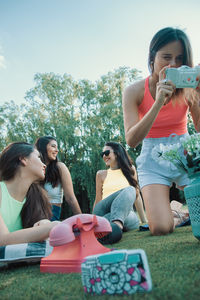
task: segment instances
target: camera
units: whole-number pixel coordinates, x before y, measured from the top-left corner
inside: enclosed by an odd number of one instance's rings
[[[198,86],[199,82],[199,80],[197,80],[197,77],[200,76],[200,66],[197,66],[193,68],[184,65],[178,68],[167,68],[165,72],[166,74],[166,80],[170,80],[175,84],[176,88],[195,88]]]
[[[133,294],[137,292],[148,292],[152,290],[152,283],[151,276],[146,254],[143,249],[133,249],[131,250],[123,249],[121,250],[115,250],[108,253],[89,256],[85,257],[84,261],[83,261],[81,266],[82,274],[82,282],[86,293],[102,295],[103,294],[121,294],[126,295]]]

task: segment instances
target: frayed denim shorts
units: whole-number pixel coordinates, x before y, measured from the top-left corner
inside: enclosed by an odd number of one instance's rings
[[[173,182],[178,186],[184,186],[189,184],[190,180],[186,172],[179,169],[172,163],[165,160],[159,162],[154,159],[152,155],[152,151],[154,147],[160,144],[169,145],[178,143],[182,137],[188,136],[188,132],[187,134],[181,135],[172,134],[168,137],[156,138],[145,138],[143,141],[141,152],[139,156],[137,157],[136,162],[137,167],[138,177],[140,188],[142,188],[147,185],[154,184],[161,184],[171,186]]]

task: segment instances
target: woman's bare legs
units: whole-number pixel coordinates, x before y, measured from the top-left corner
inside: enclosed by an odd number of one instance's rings
[[[174,226],[174,220],[170,205],[169,192],[170,187],[165,185],[157,184],[152,184],[150,185],[144,186],[142,189],[142,193],[143,197],[148,221],[150,230],[153,235],[164,235],[173,232]]]

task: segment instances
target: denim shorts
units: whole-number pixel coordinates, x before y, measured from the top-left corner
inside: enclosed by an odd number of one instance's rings
[[[180,138],[188,135],[188,133],[183,135],[172,134],[168,137],[156,138],[147,138],[143,140],[142,149],[140,155],[137,157],[136,162],[137,167],[138,177],[140,188],[142,188],[147,185],[154,184],[161,184],[171,186],[173,182],[178,186],[184,186],[189,184],[190,180],[186,172],[179,169],[173,164],[165,160],[158,162],[152,158],[152,149],[157,145],[162,144],[166,145],[178,143],[180,140]]]

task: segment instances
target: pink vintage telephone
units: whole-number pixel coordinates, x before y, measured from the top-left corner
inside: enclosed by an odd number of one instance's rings
[[[87,214],[80,214],[71,217],[63,221],[52,229],[50,233],[50,245],[54,247],[52,253],[48,257],[42,258],[40,266],[40,271],[43,272],[58,273],[56,272],[64,273],[77,272],[81,272],[81,264],[84,258],[89,255],[104,253],[111,251],[111,249],[105,247],[97,241],[97,237],[102,237],[112,231],[110,224],[107,219],[95,215]]]

